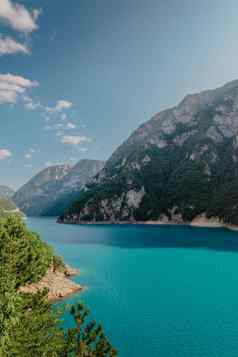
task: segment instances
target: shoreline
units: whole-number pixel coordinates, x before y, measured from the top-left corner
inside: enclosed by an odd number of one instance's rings
[[[61,221],[57,220],[57,223],[61,224],[78,225],[115,225],[147,225],[180,226],[187,226],[201,228],[223,228],[234,231],[238,231],[238,225],[231,224],[225,223],[221,221],[217,218],[207,218],[203,215],[196,217],[190,222],[176,221],[170,220],[166,220],[133,221],[91,221],[93,222],[85,221],[69,220]]]
[[[47,274],[43,277],[36,283],[29,284],[24,286],[20,287],[19,292],[26,294],[35,294],[39,291],[46,289],[48,290],[48,301],[52,303],[68,297],[74,294],[83,290],[83,287],[71,280],[72,277],[80,274],[80,271],[72,268],[66,264],[64,271],[58,271],[60,270],[54,271],[51,267],[47,272]]]

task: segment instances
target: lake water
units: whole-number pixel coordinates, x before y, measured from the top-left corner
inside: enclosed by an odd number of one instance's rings
[[[80,269],[82,274],[74,279],[87,287],[85,291],[70,298],[65,302],[72,303],[81,300],[91,309],[92,317],[103,323],[107,334],[118,351],[120,357],[238,357],[238,233],[222,229],[193,228],[184,226],[78,226],[56,224],[54,219],[42,218],[31,218],[27,221],[30,228],[40,233],[43,239],[50,243],[65,260],[69,264]],[[70,325],[70,319],[66,318],[65,325]]]

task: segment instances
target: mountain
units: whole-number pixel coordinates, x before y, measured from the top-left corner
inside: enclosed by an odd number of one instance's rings
[[[10,212],[17,211],[18,211],[18,210],[16,206],[13,202],[6,198],[0,197],[0,211],[2,208],[2,210]]]
[[[69,165],[57,165],[46,168],[35,176],[21,188],[16,193],[13,197],[13,200],[22,211],[29,216],[50,215],[60,215],[74,200],[74,199],[79,197],[79,191],[83,188],[90,178],[100,171],[105,163],[95,160],[81,160],[73,167]]]
[[[54,200],[52,200],[50,205],[45,210],[43,214],[47,216],[58,216],[62,214],[72,203],[80,197],[81,191],[90,180],[103,168],[105,164],[103,161],[95,160],[84,159],[79,161],[69,172],[68,174],[63,177],[60,183],[57,194]]]
[[[8,198],[9,199],[14,195],[15,191],[9,187],[4,185],[0,185],[0,197]]]
[[[8,213],[12,214],[17,215],[21,217],[25,216],[24,215],[16,205],[9,199],[4,197],[0,197],[0,218],[4,217],[6,213],[7,215]]]
[[[238,224],[238,79],[214,90],[209,90],[196,94],[186,96],[182,102],[173,108],[162,111],[137,129],[113,154],[107,162],[103,170],[87,185],[87,189],[65,214],[59,218],[59,222],[73,222],[77,223],[98,221],[109,222],[159,221],[166,222],[190,222],[197,216],[215,217],[224,222]]]

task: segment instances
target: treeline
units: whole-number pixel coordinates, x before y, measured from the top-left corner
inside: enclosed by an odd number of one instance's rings
[[[116,352],[105,335],[102,327],[94,321],[88,321],[89,311],[81,304],[71,307],[71,313],[75,322],[71,329],[64,330],[60,327],[61,323],[60,317],[62,312],[52,308],[47,297],[47,290],[34,295],[20,293],[19,288],[23,285],[39,281],[46,273],[52,264],[59,264],[59,259],[55,258],[53,250],[46,244],[42,242],[37,234],[30,232],[20,218],[12,216],[0,218],[0,357],[85,357],[116,356]]]
[[[59,218],[63,220],[78,215],[82,221],[108,221],[112,220],[121,221],[137,221],[158,220],[161,215],[166,215],[169,219],[173,219],[173,214],[180,215],[184,222],[190,222],[197,216],[205,213],[208,217],[216,217],[227,223],[238,224],[238,165],[238,146],[234,137],[224,139],[219,143],[206,136],[207,129],[212,125],[211,119],[216,113],[208,109],[198,114],[197,122],[192,131],[185,125],[180,124],[172,134],[165,135],[167,146],[160,149],[155,145],[151,145],[147,148],[135,144],[125,148],[123,152],[124,157],[120,157],[106,165],[103,179],[97,184],[88,185],[86,191],[82,193],[79,199]],[[138,192],[143,186],[145,194],[138,208],[130,207],[126,199],[126,193],[132,189]],[[181,145],[175,144],[176,140],[182,137],[190,134]],[[144,162],[145,157],[148,161]]]

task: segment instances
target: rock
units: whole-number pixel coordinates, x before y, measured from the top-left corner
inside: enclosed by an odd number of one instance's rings
[[[237,167],[238,157],[238,79],[216,89],[186,96],[183,101],[173,108],[161,111],[133,132],[129,138],[119,146],[106,163],[104,169],[94,178],[93,185],[87,186],[87,195],[77,201],[59,221],[64,222],[96,222],[100,221],[118,223],[126,221],[131,223],[137,222],[156,221],[161,216],[167,216],[170,222],[191,222],[195,217],[204,213],[210,216],[214,216],[228,224],[238,225],[238,171]],[[176,212],[170,213],[174,206],[177,206]]]
[[[79,271],[68,266],[67,265],[64,272],[59,271],[53,272],[51,268],[49,269],[47,273],[39,282],[27,285],[20,287],[19,292],[29,294],[34,294],[45,289],[49,290],[48,291],[48,297],[49,301],[54,301],[66,297],[82,290],[82,287],[78,284],[69,279],[69,277],[79,274]]]

